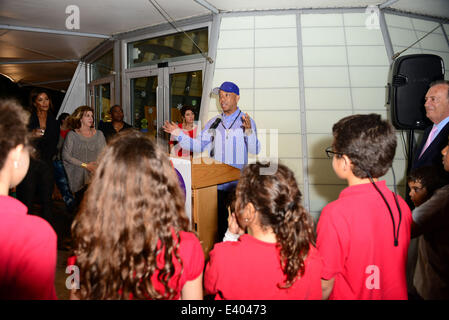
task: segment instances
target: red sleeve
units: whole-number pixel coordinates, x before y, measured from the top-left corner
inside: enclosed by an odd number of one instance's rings
[[[220,257],[220,253],[217,254],[217,246],[209,253],[209,261],[206,267],[204,278],[204,287],[206,295],[213,295],[217,294],[218,290],[217,288],[219,271],[220,262],[219,261]]]
[[[346,224],[343,219],[333,207],[326,206],[323,210],[318,223],[317,230],[317,248],[323,260],[323,266],[321,278],[328,280],[334,278],[336,274],[342,272],[347,255],[349,242],[348,239],[349,232]]]
[[[190,281],[196,279],[203,272],[204,266],[204,255],[203,250],[199,241],[197,237],[192,233],[184,232],[180,234],[182,238],[181,240],[180,251],[181,258],[184,264],[184,269],[185,277],[186,281]]]

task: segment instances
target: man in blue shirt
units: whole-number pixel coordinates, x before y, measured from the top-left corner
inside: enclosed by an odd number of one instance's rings
[[[223,112],[219,115],[209,120],[199,135],[194,140],[186,134],[174,123],[166,122],[163,127],[165,132],[170,133],[175,140],[179,143],[182,149],[199,153],[207,150],[210,157],[218,161],[235,167],[241,169],[248,163],[248,152],[252,154],[258,154],[260,150],[260,143],[257,138],[256,124],[247,113],[244,114],[237,105],[240,98],[239,89],[237,85],[231,82],[224,82],[220,87],[214,88],[212,92],[219,96],[219,102]],[[218,192],[218,239],[222,239],[227,227],[227,212],[226,203],[230,195],[234,192],[237,181],[234,181],[217,186]]]

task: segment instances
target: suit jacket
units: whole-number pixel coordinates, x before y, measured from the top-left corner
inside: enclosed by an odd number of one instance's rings
[[[432,128],[430,125],[424,132],[423,139],[420,146],[416,151],[412,166],[412,169],[425,166],[436,166],[441,169],[444,170],[442,162],[442,156],[441,152],[448,144],[449,126],[448,122],[439,133],[428,147],[420,158],[418,158],[426,142]]]

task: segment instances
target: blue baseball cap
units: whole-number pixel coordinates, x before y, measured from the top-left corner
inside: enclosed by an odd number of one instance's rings
[[[239,95],[239,87],[235,84],[231,82],[223,82],[220,87],[217,87],[212,90],[212,93],[218,95],[220,90],[227,92],[234,93],[237,95]]]

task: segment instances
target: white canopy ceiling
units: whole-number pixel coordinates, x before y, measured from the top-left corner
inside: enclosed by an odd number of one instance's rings
[[[0,73],[8,76],[16,82],[27,84],[37,84],[56,89],[66,89],[76,68],[77,61],[106,39],[102,36],[112,36],[126,32],[167,22],[148,0],[38,0],[0,0]],[[396,1],[374,0],[214,0],[206,1],[221,12],[232,12],[257,10],[327,8],[364,8],[370,5],[377,5],[387,2],[389,8],[412,13],[449,19],[449,0],[400,0]],[[155,0],[174,20],[212,14],[210,10],[198,3],[205,0]],[[89,37],[67,34],[66,19],[70,15],[65,11],[68,5],[76,5],[80,11],[80,29],[76,32],[95,34]],[[17,27],[41,28],[62,31],[66,34],[52,34],[44,32],[19,31]],[[62,60],[74,60],[63,63],[35,63],[44,60]],[[34,63],[25,63],[32,59]]]

